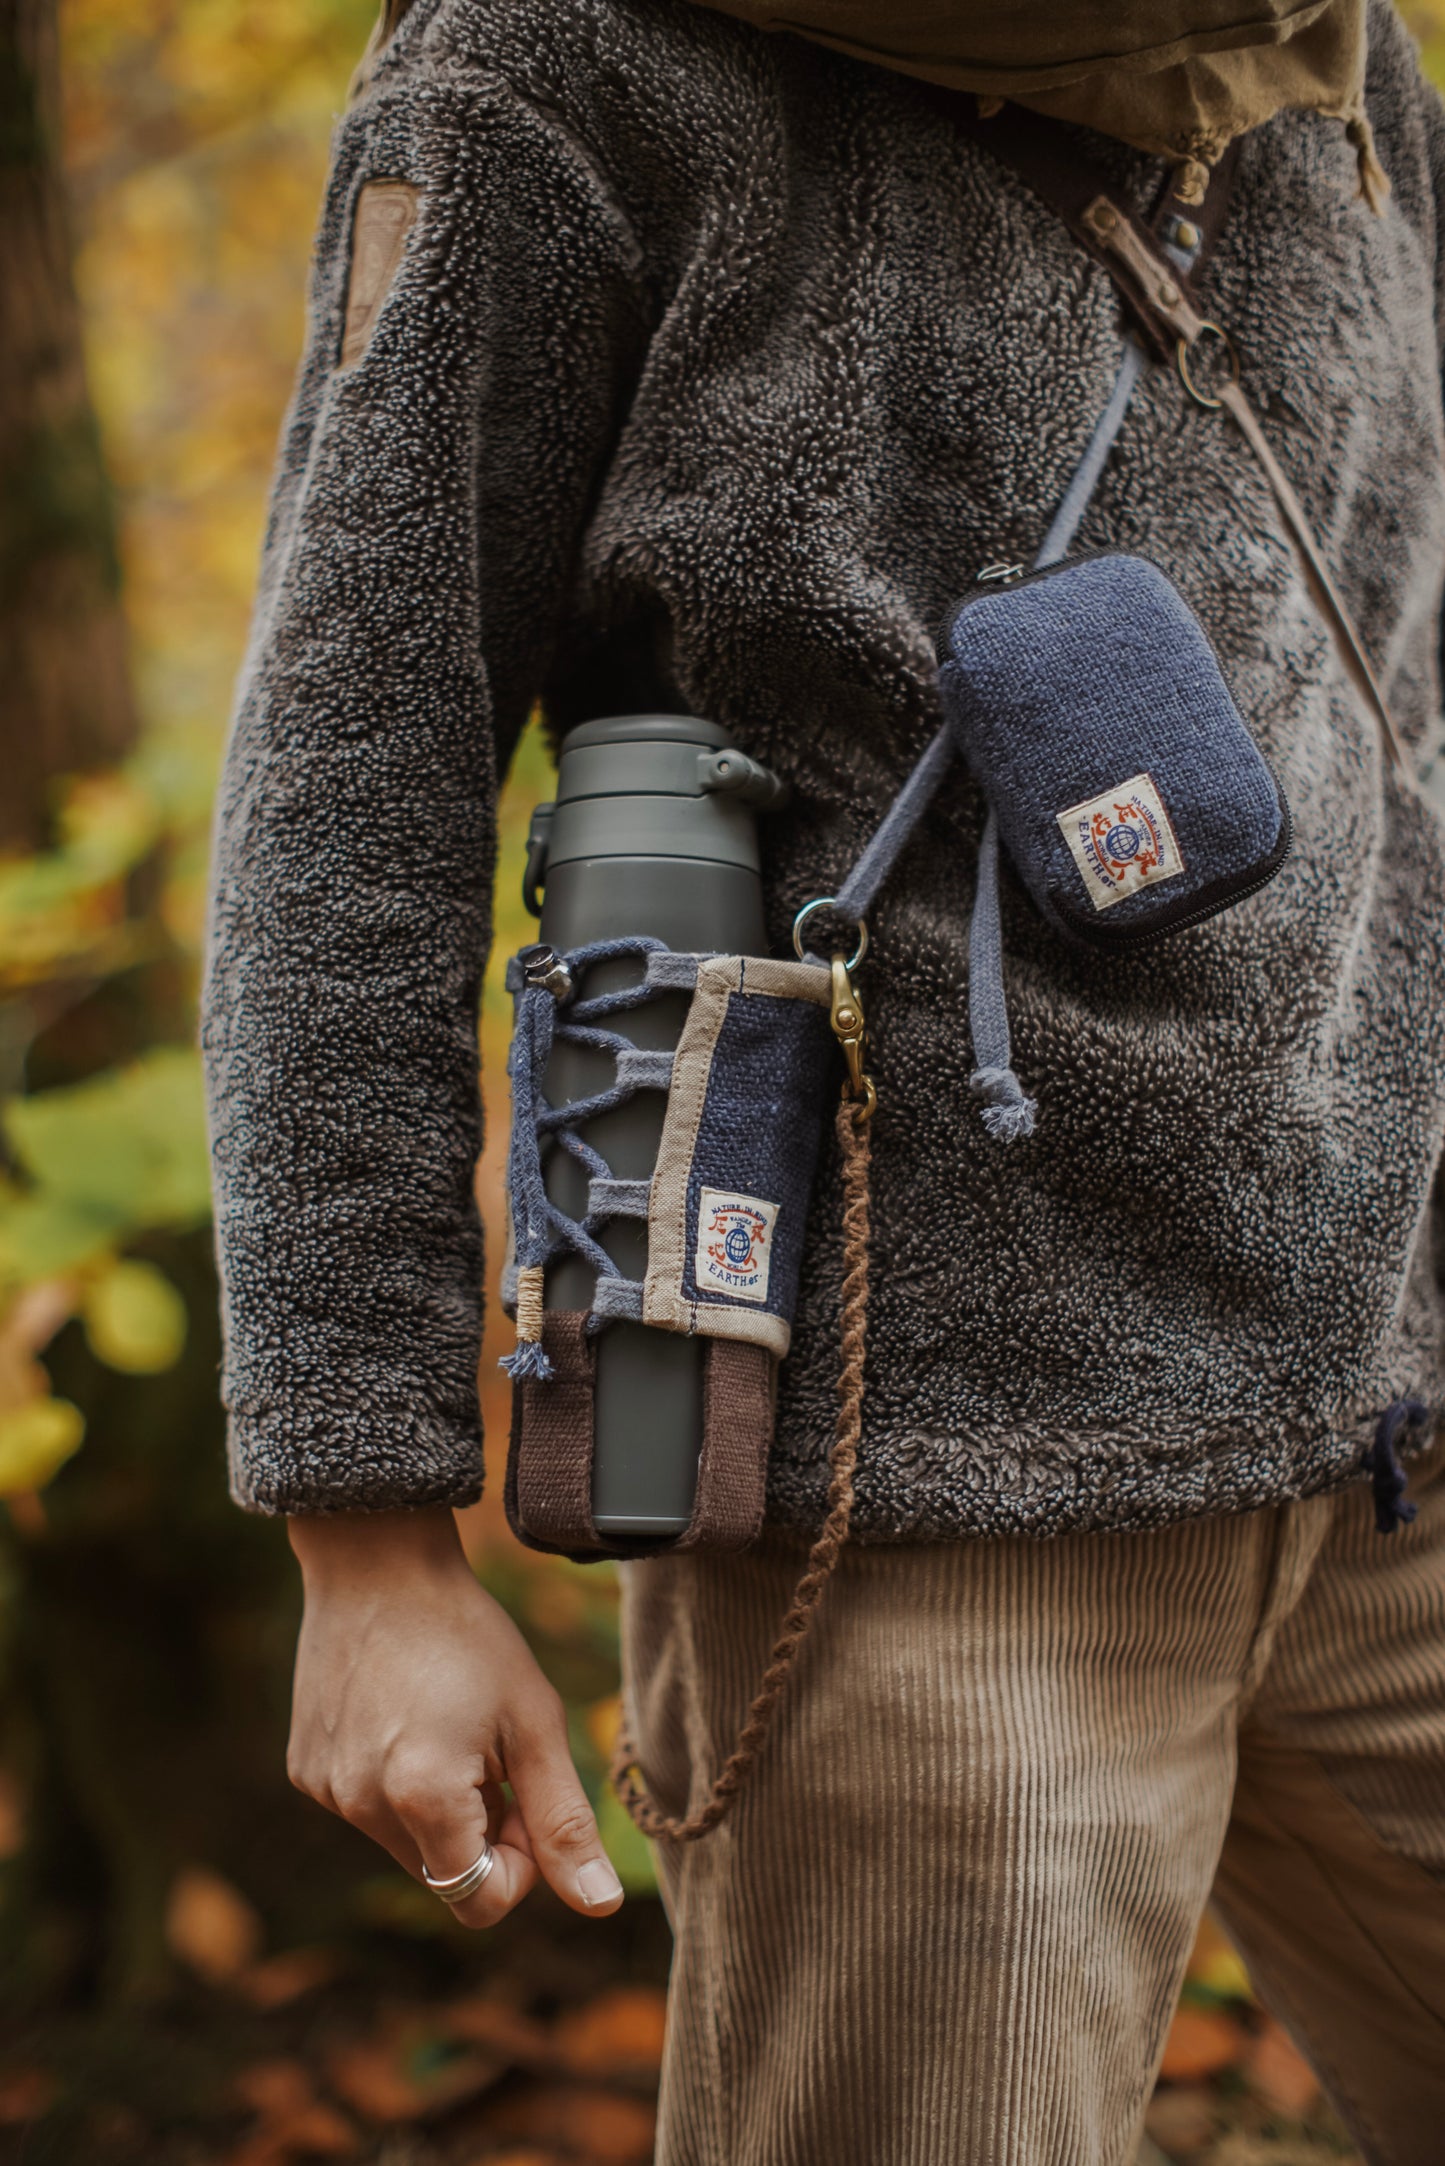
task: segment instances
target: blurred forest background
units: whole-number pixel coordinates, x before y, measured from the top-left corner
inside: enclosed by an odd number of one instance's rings
[[[615,1921],[582,1923],[542,1893],[491,1935],[469,1936],[370,1845],[289,1792],[282,1764],[297,1591],[283,1529],[236,1514],[225,1495],[204,1131],[193,1035],[208,815],[255,571],[271,457],[300,342],[308,253],[332,123],[370,28],[376,0],[64,0],[0,0],[0,1498],[0,2154],[37,2166],[271,2166],[326,2157],[423,2166],[648,2160],[669,1946],[647,1851],[601,1779],[616,1714],[615,1590],[610,1573],[534,1557],[511,1542],[495,1498],[465,1517],[475,1568],[521,1618],[570,1705],[574,1746],[632,1898]],[[1150,2158],[1234,2166],[1349,2157],[1288,2039],[1256,2006],[1236,1957],[1205,1927],[1150,2117]],[[497,955],[527,936],[518,893],[526,812],[549,789],[546,756],[534,731],[507,786]],[[482,1020],[490,1145],[480,1178],[495,1273],[507,1014],[494,968]],[[1406,10],[1445,81],[1445,0]],[[505,1403],[490,1335],[481,1366],[490,1436],[505,1435]]]

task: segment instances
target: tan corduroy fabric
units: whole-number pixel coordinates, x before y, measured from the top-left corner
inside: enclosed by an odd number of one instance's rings
[[[1155,1533],[848,1550],[764,1756],[732,1820],[704,1843],[659,1851],[677,1938],[657,2166],[1120,2166],[1132,2156],[1196,1923],[1212,1887],[1261,1989],[1307,2051],[1376,2166],[1437,2166],[1445,2152],[1445,1478],[1439,1449],[1411,1482],[1422,1506],[1416,1526],[1380,1539],[1363,1489],[1249,1516],[1193,1522]],[[665,1558],[624,1568],[625,1658],[644,1764],[661,1799],[678,1812],[702,1793],[746,1703],[797,1569],[796,1551],[776,1542],[739,1558]]]

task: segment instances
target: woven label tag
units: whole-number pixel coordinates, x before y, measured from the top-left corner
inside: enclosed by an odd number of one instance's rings
[[[1093,906],[1101,912],[1143,888],[1176,877],[1185,869],[1177,838],[1158,790],[1148,774],[1138,774],[1116,788],[1058,814],[1058,822],[1081,873]]]
[[[698,1291],[727,1295],[731,1300],[762,1304],[767,1301],[773,1230],[778,1215],[779,1205],[733,1192],[702,1188],[700,1200],[694,1275]]]

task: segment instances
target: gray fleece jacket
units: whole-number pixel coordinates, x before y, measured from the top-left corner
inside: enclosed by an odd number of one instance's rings
[[[483,1478],[475,1375],[484,1269],[470,1180],[479,1144],[475,1009],[488,940],[497,784],[539,694],[555,724],[658,702],[717,719],[794,784],[792,808],[767,826],[770,926],[779,953],[796,907],[841,879],[938,721],[934,630],[982,563],[1034,550],[1116,376],[1122,343],[1114,292],[1048,211],[905,79],[674,0],[419,0],[339,127],[316,264],[308,345],[283,439],[256,614],[220,804],[205,1009],[236,1494],[263,1511],[390,1507],[475,1498]],[[1066,948],[1013,885],[1003,902],[1017,1071],[1040,1106],[1035,1136],[1001,1149],[967,1097],[966,944],[981,802],[962,771],[951,777],[874,912],[866,990],[877,1033],[873,1307],[856,1527],[875,1541],[1133,1527],[1259,1506],[1357,1479],[1370,1421],[1397,1394],[1440,1399],[1445,1352],[1434,1185],[1445,1126],[1445,837],[1429,807],[1393,781],[1299,576],[1270,493],[1243,442],[1158,369],[1139,392],[1080,538],[1154,559],[1199,612],[1296,817],[1294,856],[1261,895],[1126,962]],[[1242,348],[1246,379],[1414,744],[1437,728],[1445,510],[1440,325],[1445,123],[1399,21],[1373,7],[1368,107],[1394,196],[1378,219],[1356,197],[1354,155],[1337,125],[1288,115],[1251,137],[1205,297]],[[770,1521],[806,1530],[820,1520],[837,1361],[838,1188],[824,1163],[770,1477]],[[364,347],[341,366],[353,210],[367,181],[412,183],[418,213]],[[1145,204],[1160,170],[1140,155],[1080,137]]]

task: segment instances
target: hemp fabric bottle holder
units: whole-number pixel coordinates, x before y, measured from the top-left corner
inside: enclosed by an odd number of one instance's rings
[[[508,969],[517,1015],[510,1062],[513,1114],[508,1170],[513,1233],[502,1298],[517,1311],[518,1345],[506,1363],[515,1383],[506,1504],[513,1530],[527,1545],[578,1559],[654,1555],[666,1547],[745,1547],[761,1530],[776,1364],[788,1351],[805,1227],[839,1022],[833,975],[815,964],[754,957],[688,955],[639,937],[592,943],[557,957],[550,949],[526,950]],[[662,1541],[600,1533],[591,1514],[595,1350],[598,1334],[623,1320],[705,1340],[703,1437],[692,1514],[683,1533]],[[650,1180],[620,1180],[579,1131],[641,1090],[666,1093],[661,1136]],[[558,1041],[612,1057],[614,1082],[602,1092],[553,1108],[543,1094],[549,1056]],[[659,998],[688,994],[686,1017],[675,1052],[640,1051],[608,1022]],[[567,1251],[581,1258],[596,1275],[587,1310],[543,1310],[543,1275]],[[568,1151],[587,1176],[587,1213],[571,1218],[546,1190],[544,1153]],[[618,1217],[646,1222],[646,1267],[642,1277],[626,1277],[598,1236]],[[624,957],[643,965],[640,982],[596,997],[576,998],[572,990],[596,964]]]
[[[830,963],[685,955],[643,938],[596,943],[564,955],[532,948],[508,966],[517,1015],[510,1064],[514,1108],[508,1170],[514,1249],[507,1267],[519,1327],[505,1508],[514,1530],[528,1545],[586,1559],[701,1547],[743,1548],[761,1531],[775,1364],[787,1349],[833,1040],[842,1048],[847,1068],[835,1119],[842,1171],[841,1375],[825,1523],[809,1554],[737,1742],[700,1809],[682,1820],[665,1814],[647,1793],[624,1725],[611,1771],[623,1803],[646,1832],[682,1841],[706,1834],[724,1818],[764,1743],[775,1708],[848,1534],[861,1421],[867,1293],[869,1124],[877,1101],[863,1064],[866,1025],[851,975],[863,952]],[[590,1509],[593,1338],[611,1320],[623,1317],[707,1336],[704,1430],[693,1519],[675,1540],[625,1546],[597,1540]],[[575,1130],[640,1088],[667,1088],[668,1104],[651,1182],[619,1183]],[[541,1090],[549,1053],[558,1035],[615,1055],[618,1078],[609,1092],[551,1108]],[[606,1020],[660,994],[691,991],[687,1018],[675,1055],[641,1055]],[[598,1274],[590,1312],[545,1312],[541,1304],[543,1272],[560,1245],[586,1257]],[[587,1217],[569,1220],[546,1193],[541,1154],[547,1144],[578,1156],[590,1174]],[[609,1216],[644,1213],[648,1223],[648,1268],[642,1281],[627,1281],[595,1236]],[[591,964],[630,953],[645,965],[639,985],[577,1001],[572,985]]]

